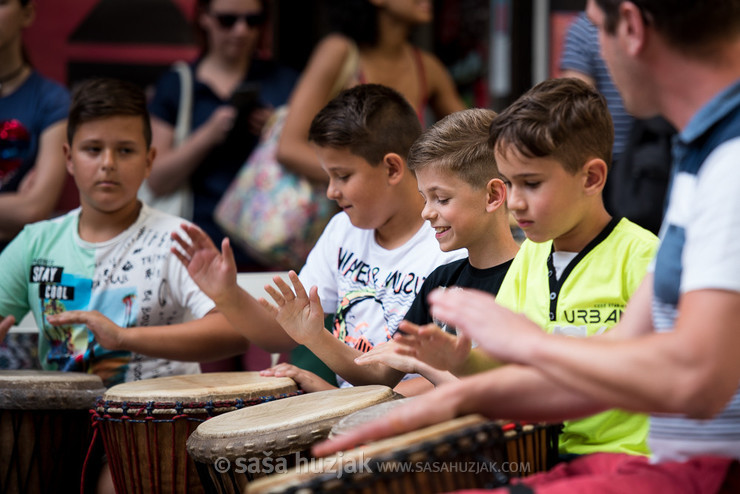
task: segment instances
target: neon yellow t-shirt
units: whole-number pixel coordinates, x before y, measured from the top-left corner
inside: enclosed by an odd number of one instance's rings
[[[591,336],[605,332],[618,322],[630,296],[640,284],[655,253],[658,237],[626,219],[612,221],[599,235],[570,262],[557,280],[549,275],[552,264],[548,260],[552,250],[552,241],[537,243],[525,240],[513,262],[500,289],[497,302],[513,311],[522,313],[550,333],[579,337]],[[560,439],[560,453],[584,454],[598,452],[619,452],[633,454],[650,454],[647,445],[648,420],[645,415],[616,410],[611,410],[582,419],[567,421]]]

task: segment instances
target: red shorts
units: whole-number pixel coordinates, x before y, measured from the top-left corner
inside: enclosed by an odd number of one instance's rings
[[[459,491],[458,494],[471,494],[481,492],[500,494],[518,493],[555,494],[584,494],[588,493],[609,494],[718,494],[728,476],[728,471],[733,459],[713,457],[697,457],[685,462],[666,462],[652,465],[647,457],[622,454],[599,453],[580,457],[568,463],[561,463],[549,471],[541,473],[519,480],[513,480],[511,486],[490,491],[479,491],[473,490]]]

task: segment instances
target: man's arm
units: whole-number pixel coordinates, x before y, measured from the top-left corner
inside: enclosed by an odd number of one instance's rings
[[[233,253],[228,238],[224,239],[220,253],[206,233],[195,225],[183,224],[181,227],[189,239],[185,239],[176,231],[171,237],[179,244],[180,249],[173,247],[172,252],[183,264],[192,278],[202,291],[214,301],[219,312],[223,314],[233,327],[251,342],[269,352],[281,352],[290,350],[297,345],[275,319],[255,298],[238,286],[236,279],[236,267]]]
[[[438,317],[466,332],[496,358],[535,367],[561,385],[609,406],[643,412],[680,413],[699,418],[710,417],[721,409],[736,390],[740,376],[740,323],[735,316],[740,300],[740,293],[717,290],[699,290],[683,294],[678,308],[680,314],[673,332],[645,334],[650,325],[650,297],[649,284],[652,277],[647,277],[630,302],[622,320],[612,331],[610,337],[577,339],[543,333],[534,323],[495,304],[490,295],[472,291],[445,294],[433,293],[430,298]]]
[[[125,350],[157,358],[185,361],[210,361],[244,353],[248,348],[249,342],[233,328],[222,314],[212,311],[199,319],[183,323],[161,326],[122,328],[97,311],[68,311],[46,317],[49,323],[55,325],[84,324],[94,335],[99,344],[109,350]]]
[[[417,397],[410,403],[397,407],[382,418],[369,423],[347,434],[330,441],[316,445],[313,449],[315,456],[323,456],[370,441],[393,436],[452,419],[459,416],[474,413],[481,413],[493,419],[504,419],[515,417],[519,420],[536,422],[540,421],[557,422],[567,418],[586,416],[605,410],[606,406],[558,384],[536,369],[514,365],[509,365],[443,385],[428,393]]]

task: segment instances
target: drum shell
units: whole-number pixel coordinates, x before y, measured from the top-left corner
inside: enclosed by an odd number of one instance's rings
[[[105,391],[101,378],[90,374],[19,370],[15,371],[0,371],[0,493],[40,493],[79,492],[84,463],[92,437],[89,409]]]
[[[111,388],[96,405],[95,421],[99,424],[117,492],[136,493],[200,493],[204,492],[194,464],[187,455],[186,440],[199,424],[212,417],[242,408],[299,394],[296,383],[286,378],[263,378],[253,372],[235,372],[231,373],[211,373],[187,376],[173,376],[129,383]],[[137,386],[155,387],[161,384],[161,391],[146,389],[137,397]],[[169,392],[167,387],[184,381],[189,384]],[[225,381],[229,382],[228,390],[219,385]]]
[[[333,492],[358,494],[408,492],[440,493],[464,489],[485,489],[505,485],[512,476],[534,473],[532,465],[531,471],[506,474],[503,467],[506,462],[521,460],[509,456],[509,443],[517,437],[517,427],[504,429],[505,422],[493,422],[474,415],[452,420],[393,438],[387,439],[329,457],[322,465],[343,464],[345,470],[317,474],[313,467],[294,470],[286,474],[260,479],[248,485],[245,492],[249,494],[296,492],[303,494]],[[549,458],[557,456],[557,434],[559,426],[541,426],[551,433],[536,437],[546,437],[551,441],[547,446]],[[415,467],[405,470],[403,465]],[[363,470],[362,465],[367,466],[369,470]]]

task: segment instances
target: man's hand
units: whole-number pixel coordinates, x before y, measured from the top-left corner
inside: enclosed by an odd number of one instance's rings
[[[57,314],[47,316],[47,321],[54,326],[62,326],[78,324],[85,325],[89,331],[93,333],[98,344],[108,350],[129,350],[125,348],[124,339],[124,329],[114,323],[104,315],[97,311],[68,311]]]
[[[227,237],[222,242],[220,253],[208,235],[201,229],[194,225],[182,224],[180,228],[189,236],[189,241],[185,239],[177,232],[173,232],[171,236],[179,245],[180,249],[172,247],[171,251],[182,263],[187,269],[189,274],[202,291],[218,304],[222,300],[234,291],[237,286],[236,276],[237,272],[233,251]]]
[[[287,273],[295,289],[295,293],[285,281],[277,275],[273,279],[277,288],[270,285],[265,286],[265,289],[277,305],[273,305],[261,298],[260,303],[275,317],[278,322],[291,337],[295,341],[300,344],[307,345],[313,339],[321,335],[324,330],[324,315],[318,294],[317,286],[312,287],[308,295],[294,270]]]
[[[344,451],[368,442],[394,436],[453,419],[457,416],[456,401],[453,394],[449,394],[448,390],[455,392],[460,382],[442,385],[435,390],[413,398],[406,403],[391,410],[384,416],[361,426],[355,430],[348,432],[330,440],[316,444],[311,450],[315,457],[322,457],[340,451]]]
[[[273,377],[288,377],[294,380],[300,387],[304,391],[308,393],[312,392],[336,389],[336,387],[332,385],[317,375],[311,372],[287,363],[281,363],[270,368],[260,371],[260,376]]]

